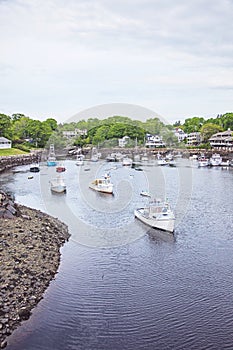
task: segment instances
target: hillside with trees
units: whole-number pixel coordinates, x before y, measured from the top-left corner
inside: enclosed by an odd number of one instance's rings
[[[96,145],[109,147],[117,145],[118,139],[127,136],[131,139],[128,145],[133,147],[136,141],[138,145],[144,145],[145,139],[147,133],[161,136],[164,142],[169,146],[177,145],[177,140],[173,131],[174,127],[178,127],[184,130],[185,133],[200,132],[205,143],[215,133],[229,129],[233,130],[233,113],[227,113],[213,118],[205,119],[201,117],[186,118],[183,124],[179,121],[171,125],[166,125],[158,118],[150,118],[143,122],[139,120],[134,120],[126,116],[114,116],[103,119],[91,118],[75,122],[59,124],[54,118],[49,118],[44,121],[33,119],[20,113],[16,113],[11,116],[4,114],[0,114],[0,135],[12,140],[13,146],[23,150],[29,150],[32,148],[45,148],[48,142],[54,143],[56,148],[62,148],[75,145],[77,146]],[[76,131],[74,130],[84,131],[79,133],[76,137],[69,140],[62,133],[66,131]]]

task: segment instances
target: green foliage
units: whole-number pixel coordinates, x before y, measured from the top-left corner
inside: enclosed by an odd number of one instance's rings
[[[164,123],[162,122],[157,118],[153,118],[146,120],[146,121],[143,125],[146,131],[147,132],[151,134],[155,134],[159,135],[161,131],[164,126]]]
[[[3,114],[0,114],[0,136],[4,137],[9,138],[10,134],[11,124],[11,117],[7,115]]]
[[[223,131],[223,128],[220,126],[219,125],[208,122],[202,126],[200,130],[201,134],[202,137],[204,142],[207,142],[211,136],[218,132]]]
[[[185,133],[198,132],[199,132],[201,128],[205,121],[204,118],[200,117],[195,117],[191,118],[185,119],[185,123],[183,125],[183,129]]]

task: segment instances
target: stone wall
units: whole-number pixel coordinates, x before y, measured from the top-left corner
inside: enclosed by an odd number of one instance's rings
[[[17,166],[35,163],[39,162],[41,159],[41,152],[35,152],[37,153],[32,153],[23,155],[11,156],[4,156],[0,157],[0,172],[2,172],[10,168]]]

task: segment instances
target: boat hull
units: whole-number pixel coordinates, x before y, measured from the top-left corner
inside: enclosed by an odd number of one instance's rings
[[[149,216],[146,217],[143,213],[142,213],[144,209],[142,208],[134,211],[134,213],[135,217],[145,224],[153,228],[154,228],[172,233],[174,232],[174,230],[175,218],[171,218],[167,219],[165,217],[160,219],[155,219]]]
[[[51,191],[54,192],[58,193],[62,193],[66,192],[66,186],[59,185],[61,186],[51,186]]]
[[[57,162],[55,161],[47,161],[47,166],[56,166],[57,164]]]
[[[31,172],[35,173],[40,171],[40,168],[38,167],[31,167],[30,169],[30,173]]]
[[[113,186],[103,187],[101,187],[97,185],[91,183],[89,186],[89,188],[90,188],[98,192],[106,193],[111,194],[113,193]]]

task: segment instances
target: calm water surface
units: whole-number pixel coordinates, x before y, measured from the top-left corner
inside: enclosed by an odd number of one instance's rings
[[[164,168],[153,166],[145,166],[142,172],[120,167],[114,168],[105,163],[87,164],[81,168],[77,167],[74,161],[65,161],[67,170],[64,175],[67,186],[67,195],[52,195],[49,189],[49,179],[56,175],[55,169],[42,166],[40,174],[35,174],[33,179],[29,180],[28,166],[21,167],[0,176],[1,187],[14,193],[18,202],[47,212],[68,223],[72,236],[62,249],[62,258],[58,273],[45,293],[43,299],[33,311],[30,320],[26,321],[9,337],[7,350],[51,350],[78,349],[82,350],[157,349],[233,349],[233,215],[233,169],[190,168],[190,164],[183,162],[179,168]],[[177,223],[174,236],[148,228],[134,219],[133,209],[146,203],[146,199],[140,197],[140,190],[149,190],[155,196],[168,197],[177,216]],[[114,185],[114,196],[105,196],[88,189],[88,182],[98,175],[110,171]]]

